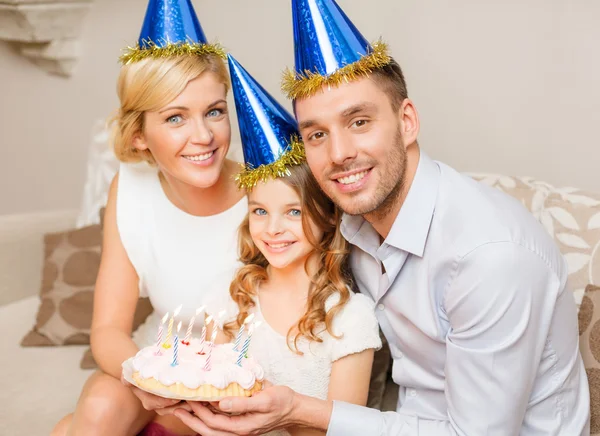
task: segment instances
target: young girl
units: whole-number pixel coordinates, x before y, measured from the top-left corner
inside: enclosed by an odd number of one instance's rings
[[[157,417],[154,410],[174,403],[126,386],[120,380],[122,362],[136,354],[139,348],[153,343],[159,321],[168,311],[172,316],[179,305],[183,306],[176,319],[186,322],[201,305],[212,282],[224,271],[230,271],[237,265],[236,232],[247,211],[247,204],[233,179],[239,165],[227,159],[231,131],[226,102],[229,80],[226,67],[217,47],[208,45],[190,3],[185,1],[150,0],[140,46],[127,54],[119,77],[118,92],[121,105],[116,120],[115,154],[123,162],[110,190],[106,211],[102,260],[96,285],[91,339],[94,356],[100,368],[86,383],[74,413],[61,421],[54,431],[54,435],[97,435],[132,436],[138,434],[150,422],[156,419],[173,434],[194,434],[174,417]],[[139,331],[134,342],[131,337],[132,320],[139,295],[148,295],[155,311]],[[154,422],[145,430],[145,434],[159,434]],[[231,274],[224,283],[230,284]]]
[[[381,346],[372,303],[366,296],[350,292],[346,262],[349,247],[339,231],[339,212],[331,201],[323,194],[303,158],[303,148],[295,139],[288,139],[295,126],[293,119],[262,89],[230,55],[229,62],[247,169],[238,178],[239,184],[248,188],[248,215],[241,225],[239,234],[241,266],[227,293],[209,302],[208,314],[216,316],[225,309],[227,321],[222,326],[225,334],[220,333],[222,342],[231,340],[248,317],[253,316],[248,328],[253,330],[249,352],[265,370],[265,378],[271,383],[288,386],[300,393],[323,399],[335,399],[362,405],[366,404],[374,350]],[[293,429],[271,433],[300,435],[315,434],[313,430]],[[267,163],[264,150],[270,150],[272,163]],[[263,163],[257,165],[260,154]],[[252,133],[245,130],[251,125]]]

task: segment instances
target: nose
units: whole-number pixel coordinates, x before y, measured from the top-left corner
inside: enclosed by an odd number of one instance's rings
[[[355,159],[357,155],[357,150],[351,139],[347,137],[340,132],[330,132],[329,148],[329,152],[331,163],[338,165],[343,165]]]
[[[270,214],[269,217],[267,228],[267,233],[272,236],[274,236],[278,235],[282,233],[282,229],[280,217],[279,216],[275,214]]]
[[[208,145],[212,142],[213,138],[213,133],[203,120],[199,120],[193,123],[193,129],[192,134],[190,140],[194,143],[204,145]]]

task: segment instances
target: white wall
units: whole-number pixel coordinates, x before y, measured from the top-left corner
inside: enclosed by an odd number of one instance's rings
[[[452,0],[338,0],[368,40],[383,36],[408,77],[409,93],[420,112],[422,124],[421,146],[432,156],[464,171],[491,172],[533,176],[557,185],[571,185],[599,192],[600,146],[600,52],[597,48],[600,37],[600,2],[593,0]],[[16,54],[5,42],[0,45],[0,214],[78,208],[85,170],[86,149],[93,121],[109,114],[117,105],[115,90],[119,50],[137,39],[147,0],[95,0],[84,27],[83,41],[86,52],[71,79],[51,77]],[[290,2],[282,0],[197,0],[193,1],[207,35],[222,42],[267,89],[284,101],[279,91],[280,70],[293,64]]]

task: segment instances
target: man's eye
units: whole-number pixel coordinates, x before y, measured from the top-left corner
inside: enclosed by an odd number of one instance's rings
[[[183,117],[180,115],[173,115],[166,119],[167,123],[173,124],[177,124],[183,121]]]
[[[317,140],[322,139],[325,135],[325,133],[323,132],[317,132],[309,136],[309,140]]]
[[[368,122],[369,121],[362,119],[364,120],[358,120],[353,123],[353,125],[357,127],[361,127],[367,124]]]

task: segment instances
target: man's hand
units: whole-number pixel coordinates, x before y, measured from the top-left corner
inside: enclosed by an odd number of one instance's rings
[[[146,410],[155,412],[160,415],[172,414],[176,404],[178,408],[184,407],[189,410],[189,407],[183,404],[177,404],[182,401],[179,400],[160,397],[144,391],[131,384],[121,376],[121,381],[125,386],[129,387],[138,398]]]
[[[284,386],[272,386],[250,397],[232,397],[224,399],[217,403],[213,403],[213,407],[229,414],[239,414],[237,415],[227,415],[220,413],[215,413],[206,405],[196,402],[189,402],[195,416],[184,410],[176,408],[173,414],[179,418],[189,427],[204,436],[230,436],[239,435],[244,436],[259,435],[275,429],[285,428],[294,424],[292,414],[295,404],[295,392],[289,388]]]

